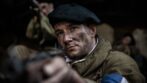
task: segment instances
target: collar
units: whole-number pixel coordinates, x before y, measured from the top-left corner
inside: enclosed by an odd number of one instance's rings
[[[96,47],[93,48],[91,53],[91,50],[89,54],[89,55],[86,56],[82,59],[72,62],[71,65],[77,72],[84,76],[92,72],[93,71],[103,63],[108,55],[109,51],[111,50],[111,46],[110,42],[103,40],[105,39],[99,38],[98,37],[99,41],[97,43]]]

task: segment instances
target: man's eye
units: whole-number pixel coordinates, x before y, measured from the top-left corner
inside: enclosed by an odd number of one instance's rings
[[[72,26],[70,27],[70,31],[72,31],[72,32],[76,30],[77,28],[78,30],[78,26]]]
[[[56,35],[59,36],[63,35],[65,33],[61,32],[56,32]]]

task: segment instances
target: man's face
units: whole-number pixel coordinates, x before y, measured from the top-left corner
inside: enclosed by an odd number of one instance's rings
[[[92,28],[88,26],[81,24],[74,24],[66,22],[61,22],[59,23],[54,26],[55,32],[57,36],[57,39],[59,43],[63,48],[70,58],[77,59],[81,58],[88,54],[94,46],[95,44],[95,36],[96,32],[95,27],[92,27]]]
[[[49,3],[43,2],[39,4],[39,8],[44,15],[46,15],[46,16],[54,10],[53,3]]]

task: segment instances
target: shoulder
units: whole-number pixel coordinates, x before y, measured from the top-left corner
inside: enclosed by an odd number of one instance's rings
[[[110,51],[110,52],[107,58],[106,57],[105,65],[105,69],[107,73],[110,72],[110,73],[113,72],[118,72],[122,74],[127,74],[131,73],[135,71],[135,72],[139,72],[139,69],[136,63],[132,58],[125,54],[121,52],[117,51]]]
[[[122,52],[116,51],[110,51],[108,56],[107,59],[109,62],[116,63],[116,62],[120,64],[125,64],[123,63],[132,64],[136,65],[136,63],[131,57],[126,54]]]

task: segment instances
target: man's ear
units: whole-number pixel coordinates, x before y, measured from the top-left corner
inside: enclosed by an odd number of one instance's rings
[[[96,25],[89,25],[90,32],[93,38],[94,36],[95,38],[96,32]]]

